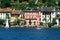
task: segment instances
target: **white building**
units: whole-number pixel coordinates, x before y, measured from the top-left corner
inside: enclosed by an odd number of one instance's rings
[[[10,12],[11,14],[11,9],[9,8],[2,8],[4,9],[0,9],[0,19],[6,19],[8,15],[10,18],[11,16]]]
[[[7,20],[3,23],[6,24],[5,27],[9,27],[8,19],[9,20],[8,18],[11,18],[11,13],[12,9],[8,8],[4,8],[0,9],[0,19],[5,20]]]
[[[52,22],[53,18],[57,17],[56,16],[56,12],[54,12],[55,10],[55,8],[49,7],[44,7],[42,8],[41,9],[42,13],[42,17],[40,18],[42,18],[42,22],[45,23]]]
[[[56,19],[57,25],[60,25],[60,10],[56,10],[55,13],[56,11]]]
[[[0,19],[6,19],[7,18],[7,14],[8,14],[10,18],[10,13],[1,13],[0,11]]]

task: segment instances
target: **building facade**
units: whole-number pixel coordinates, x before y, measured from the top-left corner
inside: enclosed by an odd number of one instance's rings
[[[39,26],[41,21],[43,20],[41,20],[42,14],[39,10],[35,9],[27,9],[25,10],[24,11],[24,15],[27,27],[28,26]]]
[[[41,7],[42,14],[42,18],[41,18],[43,23],[45,23],[52,22],[52,21],[56,16],[55,9],[51,7],[43,7],[42,9]]]
[[[16,19],[20,19],[20,11],[22,10],[12,10],[11,15],[11,22],[15,21]]]
[[[8,8],[2,8],[4,9],[0,9],[0,19],[6,19],[7,17],[11,17],[11,14],[10,16],[12,9]]]
[[[55,25],[60,25],[60,10],[56,10],[55,13],[56,11],[56,20],[57,24]]]
[[[0,19],[6,20],[7,18],[10,22],[8,23],[15,24],[17,20],[20,19],[20,14],[21,10],[14,10],[10,8],[1,8],[0,11]],[[20,21],[21,20],[19,20],[19,21]],[[5,24],[5,23],[4,22],[4,24]]]

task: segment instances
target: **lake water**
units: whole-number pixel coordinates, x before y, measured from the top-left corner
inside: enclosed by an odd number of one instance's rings
[[[40,29],[34,28],[7,28],[9,29],[5,28],[0,28],[0,40],[60,40],[60,28],[44,28]]]

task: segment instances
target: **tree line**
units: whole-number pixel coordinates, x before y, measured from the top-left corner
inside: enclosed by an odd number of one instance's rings
[[[51,7],[52,6],[53,7],[60,8],[60,0],[38,0],[37,4],[35,4],[35,1],[37,0],[0,0],[0,8],[4,8],[9,7],[19,9],[23,9],[27,7],[39,7],[44,6]],[[15,3],[16,4],[11,4],[11,3]]]

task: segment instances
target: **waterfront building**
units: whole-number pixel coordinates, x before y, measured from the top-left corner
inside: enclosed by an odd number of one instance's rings
[[[58,26],[60,23],[60,11],[59,10],[55,10],[55,8],[49,7],[43,7],[38,9],[36,8],[27,8],[24,10],[18,10],[7,8],[3,8],[1,9],[0,7],[0,19],[5,19],[9,18],[11,24],[13,24],[18,25],[16,24],[15,24],[18,19],[19,19],[20,23],[20,25],[24,25],[28,27],[28,26],[32,27],[37,26],[35,27],[39,27],[41,22],[43,22],[45,24],[46,22],[46,24],[50,22],[52,23],[53,19],[57,19],[56,20]]]
[[[20,13],[20,24],[21,26],[25,25],[25,21],[23,9]]]
[[[4,26],[6,27],[9,27],[9,22],[8,22],[10,19],[11,18],[11,11],[13,10],[9,8],[2,8],[2,9],[0,8],[0,20],[2,20],[2,22],[1,22],[2,23],[1,26],[3,26],[3,24],[5,24]],[[3,20],[5,20],[3,21]],[[3,23],[2,22],[3,22]]]
[[[20,14],[21,10],[15,10],[15,9],[11,11],[11,17],[10,21],[12,25],[15,21],[16,24],[17,19],[20,19]]]
[[[41,17],[42,21],[41,22],[45,23],[52,22],[52,20],[56,17],[55,8],[49,7],[44,7],[40,9],[42,13],[42,19]]]
[[[35,8],[28,8],[24,10],[24,16],[26,23],[27,26],[39,26],[41,21],[42,21],[41,19],[42,15],[42,12]]]
[[[54,12],[56,12],[56,19],[57,25],[60,25],[60,10],[58,9]]]
[[[12,9],[8,8],[3,8],[1,9],[0,7],[0,19],[6,19],[7,17],[11,17],[11,14],[10,16]]]

